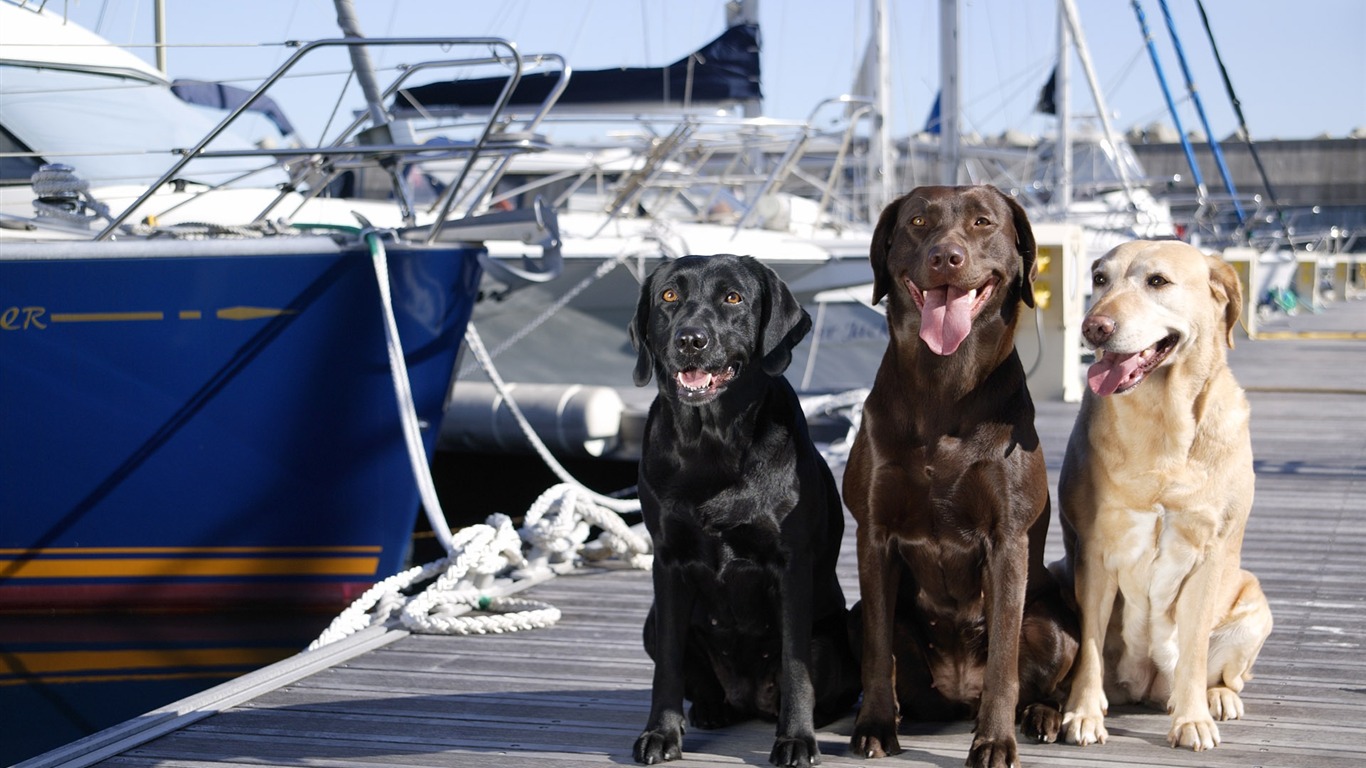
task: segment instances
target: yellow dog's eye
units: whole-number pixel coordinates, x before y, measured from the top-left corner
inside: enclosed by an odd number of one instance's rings
[[[1108,282],[1108,277],[1103,273],[1097,272],[1093,274],[1093,285],[1097,287],[1105,286]]]
[[[679,298],[677,293],[674,289],[670,288],[669,289],[665,289],[661,295],[661,299],[665,302],[674,302]]]
[[[728,304],[732,304],[732,305],[741,303],[744,300],[738,292],[732,291],[727,293],[724,300]]]
[[[1170,281],[1162,275],[1158,274],[1153,274],[1147,278],[1147,285],[1151,287],[1158,288],[1170,284]]]

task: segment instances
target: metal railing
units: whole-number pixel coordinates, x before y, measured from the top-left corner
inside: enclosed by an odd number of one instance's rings
[[[513,155],[547,148],[542,139],[528,134],[498,138],[504,131],[503,114],[526,66],[515,44],[502,38],[409,37],[379,38],[344,37],[304,43],[193,147],[178,151],[179,159],[95,236],[96,241],[108,239],[164,185],[175,180],[190,163],[199,158],[268,157],[277,162],[283,157],[299,159],[322,170],[303,202],[315,196],[350,163],[383,166],[394,178],[404,164],[439,158],[458,158],[464,160],[456,182],[449,186],[439,203],[437,218],[428,235],[428,242],[435,242],[461,188],[481,156],[505,162]],[[415,74],[436,67],[459,67],[498,64],[509,66],[506,84],[479,129],[478,139],[464,144],[425,145],[395,140],[387,128],[395,122],[391,114],[381,110],[388,122],[376,123],[375,110],[359,116],[326,146],[268,149],[211,150],[207,148],[307,55],[323,49],[352,46],[380,47],[411,46],[440,48],[477,47],[489,49],[490,55],[426,62],[405,68],[383,91],[383,100],[389,102],[407,80]],[[570,71],[562,65],[560,81],[538,109],[531,125],[538,123],[565,87]],[[259,223],[294,189],[289,186],[255,218]],[[405,209],[405,221],[412,223],[411,213]],[[484,184],[489,190],[495,179]]]

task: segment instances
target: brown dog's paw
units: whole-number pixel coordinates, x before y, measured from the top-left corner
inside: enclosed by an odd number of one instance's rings
[[[1062,713],[1058,707],[1050,703],[1037,702],[1027,706],[1024,710],[1021,719],[1021,730],[1027,737],[1040,743],[1055,743],[1062,726]]]
[[[898,754],[902,751],[898,739],[895,720],[884,723],[857,723],[850,747],[853,754],[867,758],[879,758]]]
[[[770,763],[776,766],[799,768],[807,768],[811,766],[820,764],[819,750],[815,740],[814,733],[799,737],[780,737],[776,739],[769,759]]]
[[[991,739],[979,737],[974,740],[965,765],[969,768],[1018,768],[1019,764],[1017,742],[1013,737],[998,739]]]
[[[682,729],[670,728],[661,728],[654,730],[648,730],[641,734],[634,746],[633,755],[636,762],[651,765],[681,758],[682,754],[681,744],[682,738]]]

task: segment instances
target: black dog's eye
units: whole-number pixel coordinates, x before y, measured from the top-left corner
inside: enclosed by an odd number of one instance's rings
[[[673,288],[668,288],[663,291],[660,298],[665,302],[674,302],[679,298],[677,293]]]
[[[910,222],[912,226],[918,227],[922,227],[926,225],[926,219],[922,216],[917,215],[912,218]]]
[[[1149,287],[1158,288],[1168,285],[1171,281],[1159,274],[1154,274],[1149,276],[1146,282]]]
[[[735,305],[740,303],[744,300],[738,292],[732,291],[727,293],[724,299],[727,304]]]

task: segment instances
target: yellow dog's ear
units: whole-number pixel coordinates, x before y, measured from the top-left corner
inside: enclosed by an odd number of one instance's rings
[[[1234,347],[1234,331],[1242,312],[1243,300],[1241,283],[1233,267],[1219,258],[1207,255],[1206,258],[1209,265],[1211,292],[1215,299],[1223,304],[1226,341],[1229,348]]]

